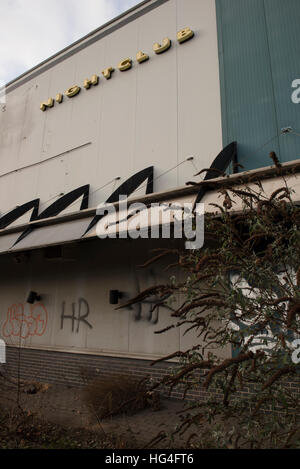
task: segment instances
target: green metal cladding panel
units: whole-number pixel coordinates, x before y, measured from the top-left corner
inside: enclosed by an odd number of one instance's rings
[[[300,159],[300,137],[294,134],[300,132],[300,104],[292,103],[292,84],[295,79],[300,79],[300,0],[216,0],[221,84],[223,132],[224,145],[234,141],[238,141],[238,161],[247,170],[272,165],[269,155],[270,151],[275,151],[282,162]],[[292,127],[295,133],[281,134],[281,128]]]

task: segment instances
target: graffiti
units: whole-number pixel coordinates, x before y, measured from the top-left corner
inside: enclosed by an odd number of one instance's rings
[[[261,330],[261,326],[257,323],[256,319],[240,319],[242,316],[242,311],[239,307],[235,312],[235,315],[230,322],[230,326],[233,331],[237,331],[237,338],[243,337],[244,344],[249,344],[249,350],[254,353],[260,350],[264,350],[266,354],[267,354],[276,348],[278,342],[278,338],[283,331],[276,323],[267,324],[265,328]],[[246,299],[254,300],[260,297],[260,290],[256,288],[245,279],[241,277],[236,273],[231,273],[230,280],[236,291],[239,290],[241,295]],[[285,338],[286,344],[289,348],[292,348],[291,344],[296,337],[294,331],[289,331]],[[284,282],[285,273],[278,273],[277,275],[280,284],[285,287]],[[296,272],[289,268],[289,277],[294,280],[296,286]],[[236,357],[242,350],[238,347],[233,347],[233,356]],[[274,285],[274,298],[276,298],[276,285]],[[281,304],[287,309],[287,302]]]
[[[24,339],[35,336],[43,336],[47,328],[48,316],[47,310],[43,304],[37,303],[32,305],[26,304],[19,304],[15,304],[9,307],[7,313],[7,319],[3,325],[2,332],[3,337],[6,338],[18,337]]]
[[[72,315],[65,315],[66,304],[64,300],[62,304],[61,317],[61,330],[65,329],[64,328],[64,324],[65,320],[70,320],[72,325],[72,333],[76,332],[75,331],[75,326],[77,322],[76,333],[79,333],[81,323],[84,324],[91,329],[93,329],[93,327],[87,320],[90,314],[90,310],[88,302],[83,298],[79,298],[78,305],[76,303],[72,303]],[[76,305],[78,308],[78,314],[76,317]]]
[[[174,309],[163,303],[168,297],[159,298],[155,295],[147,298],[136,303],[132,306],[126,304],[118,308],[119,309],[127,308],[131,310],[134,309],[134,319],[136,322],[140,321],[144,321],[154,325],[158,324],[160,317],[160,309],[164,308],[170,311],[174,312]],[[133,297],[137,297],[141,292],[140,279],[136,270],[134,270],[135,286]],[[147,275],[147,282],[151,285],[156,285],[156,276],[151,269]]]
[[[165,299],[158,299],[154,296],[153,299],[145,300],[142,301],[137,304],[137,310],[134,317],[135,321],[140,321],[144,320],[154,325],[158,324],[159,320],[160,310],[160,308],[164,308],[169,310],[170,311],[174,311],[172,308],[164,304],[162,304],[164,300]],[[148,305],[149,307],[147,312],[143,314],[143,305]]]

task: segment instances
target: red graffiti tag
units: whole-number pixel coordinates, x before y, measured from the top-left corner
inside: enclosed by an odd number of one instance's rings
[[[23,339],[26,339],[31,336],[41,336],[46,332],[48,317],[48,313],[44,305],[39,303],[33,305],[15,304],[8,308],[7,317],[2,329],[2,334],[4,338],[15,337],[19,337]]]

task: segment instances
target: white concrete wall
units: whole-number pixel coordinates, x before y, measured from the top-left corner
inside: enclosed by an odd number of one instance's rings
[[[95,206],[106,199],[116,187],[115,183],[106,184],[118,175],[122,182],[141,169],[153,165],[155,169],[155,192],[182,185],[193,177],[195,169],[189,161],[167,173],[191,154],[195,156],[195,163],[198,169],[209,166],[222,147],[218,57],[215,0],[170,0],[157,8],[119,28],[35,77],[36,70],[31,73],[32,79],[10,91],[17,84],[22,82],[22,78],[8,87],[6,110],[0,114],[0,215],[19,205],[40,196],[43,210],[60,195],[84,184],[91,184],[90,206]],[[101,76],[100,85],[89,90],[82,89],[79,95],[71,99],[65,97],[64,102],[43,113],[39,108],[41,102],[75,84],[82,86],[84,80],[96,73]],[[125,72],[115,71],[110,80],[104,80],[100,71],[109,66],[116,67],[119,62],[130,56],[134,61],[132,69]],[[165,36],[173,40],[172,48],[161,55],[156,55],[152,49],[153,43],[162,41]],[[181,46],[176,39],[177,32],[188,25],[194,31],[195,37]],[[139,49],[150,55],[150,60],[140,65],[134,59]],[[136,10],[137,12],[156,2],[150,2]],[[77,45],[57,57],[62,57],[74,49]],[[29,217],[28,213],[20,221],[25,222]],[[108,25],[102,31],[108,30],[113,25]]]
[[[142,269],[137,267],[153,256],[152,249],[163,244],[145,240],[133,241],[128,240],[120,241],[113,240],[97,241],[82,244],[79,250],[77,246],[67,247],[62,260],[45,260],[42,250],[33,252],[19,264],[15,264],[12,257],[2,256],[1,260],[2,266],[0,277],[0,337],[9,345],[75,352],[146,358],[153,358],[172,353],[180,349],[185,349],[195,337],[183,336],[184,330],[173,329],[161,335],[156,335],[155,332],[173,323],[170,311],[160,306],[157,325],[149,320],[150,305],[143,303],[140,318],[136,318],[137,308],[116,311],[116,306],[109,304],[109,290],[118,289],[125,294],[119,304],[138,294],[137,280],[141,291],[157,283],[168,282],[171,275],[178,274],[176,269],[164,273],[162,268],[174,260],[168,259],[150,268]],[[65,319],[61,329],[61,318],[63,307],[66,315],[72,315],[72,304],[75,305],[75,317],[78,318],[80,297],[87,302],[82,304],[81,317],[87,312],[86,303],[90,310],[86,319],[92,327],[81,321],[77,333],[78,321],[74,320],[74,328],[72,332],[72,319]],[[32,289],[41,295],[41,300],[32,306],[26,303],[27,295]],[[168,240],[164,246],[170,245]],[[155,319],[155,312],[151,319]],[[173,248],[177,246],[172,242]]]
[[[180,186],[192,178],[197,169],[188,161],[176,168],[187,156],[194,155],[197,168],[209,167],[222,148],[219,78],[215,0],[169,0],[160,6],[139,17],[37,75],[38,71],[87,42],[93,35],[8,86],[6,112],[0,112],[0,215],[35,198],[41,198],[40,212],[61,195],[85,184],[91,184],[90,207],[102,202],[118,187],[107,183],[117,176],[121,176],[121,183],[140,170],[153,165],[155,169],[154,191],[161,191]],[[152,243],[148,241],[103,241],[97,240],[72,248],[69,258],[59,261],[45,261],[42,250],[31,253],[17,265],[10,256],[1,256],[0,289],[0,335],[8,343],[47,349],[137,357],[159,357],[187,347],[192,339],[175,329],[159,336],[153,333],[171,323],[170,312],[160,307],[159,323],[154,325],[147,318],[150,306],[142,305],[142,318],[135,320],[135,310],[116,310],[108,301],[109,290],[120,289],[130,298],[137,293],[135,266],[149,259]],[[75,84],[82,86],[84,80],[96,73],[102,77],[99,86],[81,90],[79,95],[43,112],[39,109],[40,103]],[[168,281],[172,272],[163,273],[161,268],[154,267],[153,272],[139,270],[140,289],[144,289],[155,281]],[[64,304],[67,316],[72,314],[72,304],[77,318],[80,298],[84,299],[89,308],[88,324],[76,321],[65,319],[61,330],[61,315]],[[101,75],[103,68],[116,65],[128,56],[134,60],[132,69],[122,73],[116,69],[110,81]],[[176,39],[177,31],[188,26],[195,32],[195,37],[181,46]],[[173,44],[171,49],[160,55],[153,53],[152,45],[160,41],[169,36]],[[30,289],[42,295],[41,305],[30,308],[25,302]],[[134,59],[139,49],[150,55],[150,60],[140,65]],[[155,3],[151,1],[133,12],[129,16]],[[31,214],[27,214],[16,222],[26,222]],[[102,28],[104,32],[124,19]],[[20,321],[25,329],[19,330]]]

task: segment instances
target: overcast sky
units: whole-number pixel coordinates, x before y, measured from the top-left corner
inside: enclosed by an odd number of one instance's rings
[[[22,73],[31,68],[94,29],[140,2],[142,0],[0,0],[0,83],[6,83],[15,78]]]

